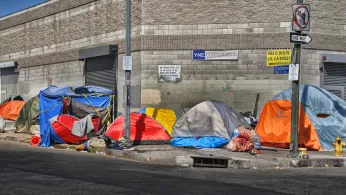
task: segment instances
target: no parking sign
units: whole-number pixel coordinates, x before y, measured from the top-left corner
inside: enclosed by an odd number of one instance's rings
[[[310,5],[308,4],[298,5],[300,4],[294,4],[293,7],[293,18],[292,27],[293,31],[310,31]]]

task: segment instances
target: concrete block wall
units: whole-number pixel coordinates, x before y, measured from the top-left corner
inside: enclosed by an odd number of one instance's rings
[[[233,106],[240,111],[253,110],[256,94],[260,94],[260,106],[262,107],[269,98],[287,88],[291,85],[286,75],[273,75],[273,67],[266,67],[266,50],[239,50],[239,60],[235,61],[196,61],[192,60],[192,50],[184,50],[180,51],[142,51],[142,100],[143,106],[167,107],[177,109],[184,107],[191,107],[203,101],[212,99],[221,100]],[[179,83],[158,83],[158,65],[181,65],[181,75],[182,81]]]
[[[106,0],[92,1],[88,0],[83,3],[76,1],[59,0],[33,10],[24,10],[23,13],[0,19],[0,23],[8,20],[13,22],[13,26],[8,26],[8,28],[0,30],[0,61],[17,60],[71,50],[77,50],[84,47],[89,47],[93,45],[101,45],[113,43],[120,44],[120,50],[124,51],[123,44],[125,36],[125,5],[123,0]],[[133,17],[132,15],[133,27],[132,36],[135,37],[140,35],[141,13],[141,0],[136,0],[131,2],[133,3]],[[29,14],[26,12],[33,12],[32,14],[40,13],[41,17],[33,18],[33,20],[27,21],[20,16]],[[21,68],[38,65],[49,64],[49,62],[45,61],[40,63],[22,63]],[[40,11],[49,8],[56,9],[61,8],[55,13],[50,15],[46,15]],[[73,6],[68,2],[73,2],[80,6]],[[22,20],[27,22],[20,23]]]
[[[60,86],[62,85],[79,86],[84,85],[84,74],[83,76],[84,62],[82,61],[72,61],[63,63],[47,65],[44,66],[32,67],[20,69],[18,83],[18,88],[19,94],[21,94],[23,98],[27,100],[34,96],[38,95],[39,91],[46,88],[51,85],[56,85]]]

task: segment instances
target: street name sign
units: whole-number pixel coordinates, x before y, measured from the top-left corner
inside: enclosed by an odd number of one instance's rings
[[[237,50],[216,51],[197,50],[193,50],[192,56],[193,54],[193,60],[231,60],[238,60],[239,58],[239,51]]]
[[[312,38],[307,34],[303,34],[295,33],[291,32],[290,35],[290,42],[292,43],[305,44],[309,44],[312,40]]]

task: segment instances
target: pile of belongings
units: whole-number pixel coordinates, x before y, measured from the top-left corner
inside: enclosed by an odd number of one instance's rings
[[[242,126],[241,126],[236,130],[235,130],[232,136],[232,140],[229,142],[227,146],[226,146],[228,150],[235,152],[246,152],[254,148],[253,137],[254,132]]]
[[[240,113],[245,119],[251,127],[255,129],[258,122],[258,121],[253,115],[251,112],[252,111],[248,111],[243,113],[241,111]]]
[[[74,88],[67,86],[61,87],[52,86],[40,91],[39,95],[31,99],[24,105],[24,103],[15,124],[17,132],[28,133],[32,133],[31,131],[32,127],[39,125],[39,132],[35,133],[36,139],[40,141],[39,145],[36,140],[33,145],[38,145],[42,147],[50,147],[57,144],[71,144],[75,145],[84,143],[93,137],[104,134],[108,125],[111,121],[111,112],[114,100],[113,91],[101,87],[91,86],[85,86]]]

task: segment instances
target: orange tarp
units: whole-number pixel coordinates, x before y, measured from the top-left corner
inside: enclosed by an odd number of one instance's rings
[[[11,120],[15,121],[17,119],[20,112],[26,101],[14,100],[12,101],[7,102],[0,106],[0,115],[3,119],[7,120]]]
[[[260,116],[259,121],[256,127],[257,134],[261,137],[262,145],[268,146],[285,148],[289,148],[290,139],[291,121],[291,101],[285,100],[274,100],[268,102],[265,106]],[[313,150],[322,150],[318,136],[315,128],[307,115],[301,105],[299,105],[299,147],[306,147]]]

